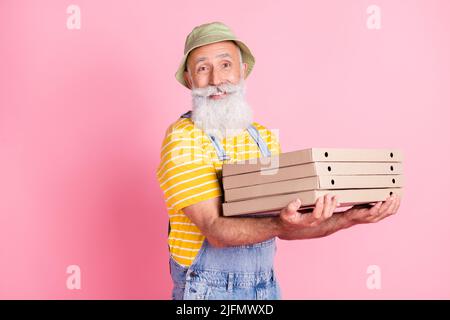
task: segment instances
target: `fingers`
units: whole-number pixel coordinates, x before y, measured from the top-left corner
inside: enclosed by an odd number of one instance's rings
[[[396,206],[394,206],[392,214],[398,213],[397,212],[400,206],[401,198],[399,195],[395,194],[394,193],[395,197],[395,201],[394,199],[395,205]]]
[[[287,207],[287,211],[292,212],[297,212],[297,211],[301,206],[301,201],[298,197],[296,200],[290,202]]]
[[[396,201],[396,195],[394,194],[392,195],[391,195],[388,201],[389,205],[386,210],[385,210],[380,213],[384,214],[388,214],[393,211],[394,207],[395,209]]]
[[[318,224],[332,215],[337,205],[337,198],[328,194],[318,198],[314,207],[313,211],[309,213],[298,212],[302,210],[301,208],[301,204],[300,200],[290,202],[281,212],[280,215],[282,220],[288,228],[302,225],[305,226],[314,226]]]
[[[373,216],[377,215],[381,208],[383,204],[383,202],[379,201],[381,202],[377,202],[372,208],[370,208],[369,212],[371,216]]]
[[[391,204],[386,212],[386,214],[391,215],[394,211],[395,208],[397,204],[397,196],[394,194],[393,193],[392,198]]]
[[[399,206],[399,199],[397,195],[393,194],[385,201],[385,205],[384,210],[382,209],[381,208],[377,217],[375,217],[374,222],[380,221],[381,220],[389,216],[394,214]]]
[[[319,221],[327,219],[332,216],[336,208],[337,204],[337,197],[330,194],[326,194],[325,196],[322,196],[317,199],[315,207],[312,213],[312,217],[317,220]]]
[[[301,200],[297,198],[296,200],[290,202],[281,212],[281,217],[290,223],[296,223],[300,216],[300,213],[297,212],[301,206]]]
[[[394,214],[397,213],[398,210],[400,206],[401,200],[400,196],[397,195],[397,199],[395,208],[394,209]]]
[[[386,215],[392,215],[396,213],[400,205],[400,197],[398,195],[394,194],[393,195],[393,202],[390,208],[387,210]]]
[[[331,217],[335,210],[337,205],[337,196],[332,196],[328,194],[327,194],[325,198],[325,204],[322,216],[323,219],[327,219]]]
[[[392,196],[389,196],[382,204],[379,210],[379,214],[382,214],[386,212],[391,205],[393,201],[393,200]]]
[[[320,219],[321,216],[323,211],[324,205],[324,197],[322,196],[316,200],[316,204],[312,213],[312,216],[316,219]]]
[[[378,202],[373,206],[370,209],[358,206],[354,206],[345,212],[349,218],[353,221],[357,223],[370,223],[377,222],[387,217],[396,213],[400,205],[400,197],[394,194],[388,197],[385,201]]]

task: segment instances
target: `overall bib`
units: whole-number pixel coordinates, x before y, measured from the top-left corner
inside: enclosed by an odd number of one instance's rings
[[[275,277],[273,267],[276,248],[275,237],[257,244],[220,248],[216,248],[210,245],[206,238],[193,263],[187,268],[181,265],[171,257],[170,262],[170,270],[174,286],[172,294],[172,298],[176,300],[193,300],[197,299],[204,300],[235,300],[270,300],[281,299],[281,292]],[[247,129],[249,133],[258,146],[263,157],[270,156],[270,151],[256,128],[251,124]],[[229,159],[219,140],[214,136],[209,137],[215,148],[218,156],[221,161]],[[185,118],[190,118],[190,111],[181,116]]]

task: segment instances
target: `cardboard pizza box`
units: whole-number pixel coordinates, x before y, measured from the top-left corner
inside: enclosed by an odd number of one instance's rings
[[[222,177],[223,188],[228,189],[268,183],[287,180],[316,176],[335,175],[394,175],[403,173],[403,164],[399,162],[396,163],[392,162],[314,162],[278,168],[270,170],[259,170],[255,172],[245,173],[234,175],[230,175]],[[232,164],[228,166],[234,166]]]
[[[231,202],[261,197],[305,191],[310,190],[314,190],[357,189],[388,188],[403,187],[403,175],[361,175],[351,176],[329,175],[327,176],[317,176],[276,182],[231,189],[224,189],[225,202]]]
[[[318,198],[328,193],[334,195],[338,195],[339,202],[341,207],[349,206],[357,204],[370,203],[380,201],[384,201],[390,194],[394,193],[401,196],[402,194],[402,188],[381,188],[379,189],[356,189],[334,190],[312,190],[287,194],[271,196],[234,202],[224,203],[222,205],[224,216],[230,216],[270,214],[276,214],[290,202],[294,200],[298,197],[302,202],[302,208],[312,207]]]
[[[403,156],[400,150],[396,149],[351,149],[329,148],[311,148],[301,150],[283,153],[269,157],[256,158],[227,164],[223,164],[222,173],[223,177],[239,174],[284,167],[301,164],[315,162],[402,162]]]

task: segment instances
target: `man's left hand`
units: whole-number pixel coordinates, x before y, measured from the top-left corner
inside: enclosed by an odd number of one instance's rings
[[[379,202],[372,206],[368,205],[357,205],[347,210],[342,213],[345,220],[347,220],[351,225],[355,224],[374,223],[386,218],[394,214],[398,211],[400,204],[401,199],[397,194],[393,194],[384,201],[383,202]]]

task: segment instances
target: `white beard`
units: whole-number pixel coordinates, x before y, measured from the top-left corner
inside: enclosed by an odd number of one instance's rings
[[[192,100],[193,104],[192,119],[195,125],[207,134],[211,134],[221,140],[226,137],[237,135],[247,128],[252,122],[253,114],[251,109],[245,99],[245,87],[244,80],[241,80],[239,84],[235,85],[231,84],[225,84],[217,86],[209,86],[205,88],[196,88],[192,89]],[[209,98],[210,94],[226,92],[226,96],[220,99],[216,100]]]

